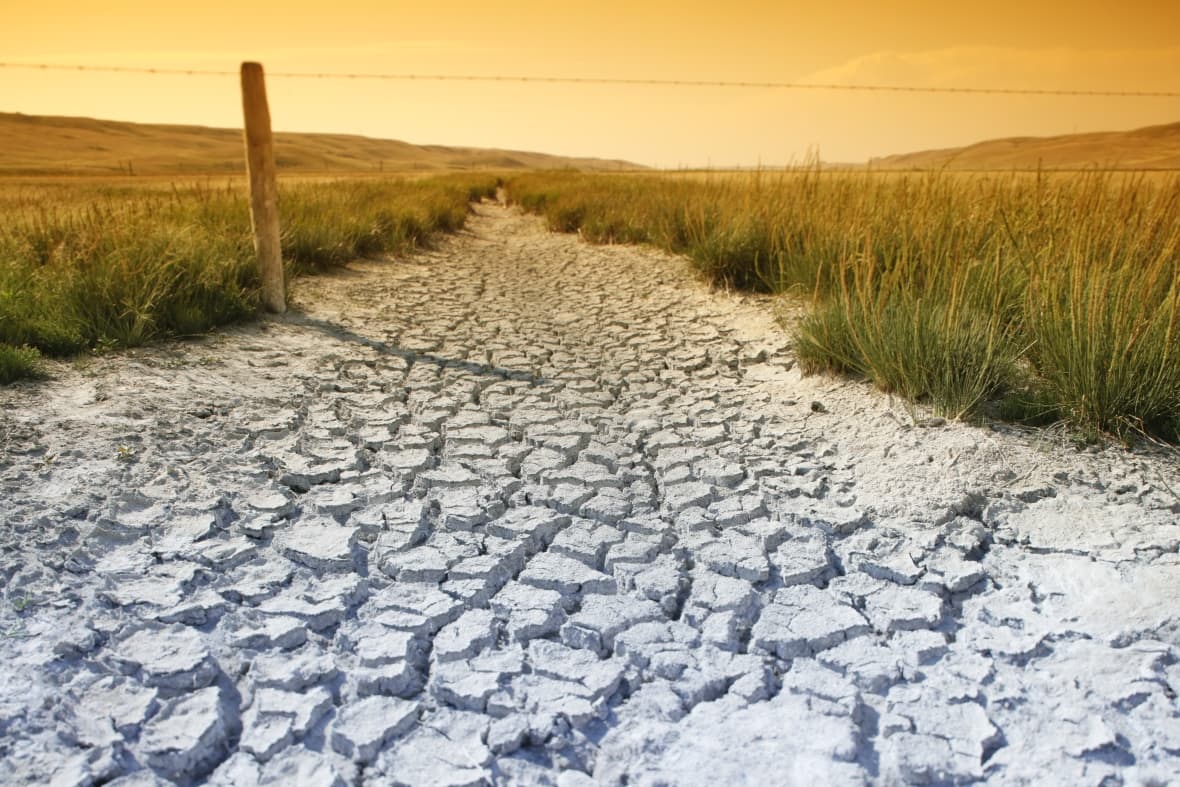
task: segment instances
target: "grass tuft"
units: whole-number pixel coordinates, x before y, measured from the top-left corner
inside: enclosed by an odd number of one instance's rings
[[[36,349],[28,347],[16,347],[6,344],[0,344],[0,384],[7,384],[17,380],[35,377],[40,374],[40,363],[41,355]]]

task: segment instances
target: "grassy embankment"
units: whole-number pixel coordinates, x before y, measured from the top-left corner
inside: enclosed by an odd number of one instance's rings
[[[579,231],[591,242],[646,242],[686,255],[716,284],[774,292],[797,291],[811,299],[812,307],[797,329],[796,351],[806,372],[834,371],[863,376],[886,390],[929,402],[940,413],[963,418],[986,413],[1024,422],[1069,421],[1088,434],[1103,432],[1127,438],[1140,433],[1176,442],[1180,428],[1180,181],[1096,175],[938,175],[804,172],[704,178],[591,175],[522,175],[509,180],[508,194],[526,209],[545,215],[552,230]]]
[[[246,195],[241,184],[218,187],[196,184],[176,186],[150,181],[145,185],[89,184],[61,180],[44,184],[11,183],[0,190],[0,384],[35,374],[39,354],[65,356],[89,349],[137,345],[153,338],[194,334],[216,325],[251,318],[259,309],[258,282]],[[344,180],[279,184],[283,255],[290,274],[305,273],[365,256],[400,251],[426,242],[432,234],[462,227],[470,200],[494,194],[496,179],[488,174],[408,180]]]

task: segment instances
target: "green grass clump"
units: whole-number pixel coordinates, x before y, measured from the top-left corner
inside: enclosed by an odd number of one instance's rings
[[[132,346],[160,337],[189,335],[254,316],[259,310],[259,287],[246,194],[239,184],[216,188],[207,185],[171,186],[83,185],[58,182],[45,187],[13,185],[0,189],[0,206],[6,210],[0,229],[0,346],[30,347],[49,355],[66,355],[90,348]],[[454,231],[464,224],[471,197],[495,194],[495,177],[477,175],[410,180],[346,180],[279,184],[282,253],[289,273],[310,272],[361,257],[403,251],[425,243],[436,233]]]
[[[812,309],[797,328],[797,351],[805,371],[836,371],[865,377],[887,390],[930,403],[939,412],[963,418],[990,411],[1028,423],[1063,418],[1082,430],[1128,437],[1140,433],[1175,441],[1180,434],[1180,179],[1115,178],[1099,173],[959,176],[943,173],[832,173],[815,167],[771,175],[630,175],[528,174],[508,181],[509,196],[525,208],[545,215],[552,230],[578,231],[590,242],[644,241],[684,254],[716,285],[775,292],[794,291],[812,300]]]
[[[873,278],[873,265],[854,268],[852,283],[836,296],[819,303],[802,319],[796,349],[804,372],[833,371],[856,374],[872,380],[879,388],[911,399],[930,402],[937,413],[958,418],[977,412],[980,406],[1010,386],[1015,377],[1019,349],[1004,318],[986,302],[980,302],[980,290],[967,284],[973,278],[960,272],[947,286],[953,288],[948,299],[930,283],[924,290],[915,288],[899,265],[879,282]]]
[[[185,334],[252,315],[256,308],[257,296],[247,215],[242,213],[235,194],[148,194],[133,202],[95,202],[77,210],[52,206],[0,231],[0,342],[30,345],[54,356],[72,353],[97,345],[132,346],[158,336]]]
[[[1068,268],[1035,278],[1028,291],[1028,326],[1033,339],[1030,355],[1045,390],[1057,408],[1077,423],[1125,438],[1142,432],[1175,442],[1180,436],[1180,288],[1175,250],[1167,254],[1141,260],[1135,265],[1109,265],[1079,254]]]
[[[36,349],[28,347],[16,347],[6,344],[0,344],[0,384],[7,384],[18,380],[37,376],[39,369],[40,354]]]

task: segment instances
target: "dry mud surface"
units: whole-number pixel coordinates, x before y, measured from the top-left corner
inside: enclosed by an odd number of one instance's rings
[[[648,249],[588,246],[496,205],[481,205],[466,231],[405,262],[359,263],[340,275],[299,281],[295,314],[209,337],[61,367],[55,380],[0,390],[0,664],[0,779],[9,784],[448,785],[995,783],[1166,783],[1180,773],[1180,533],[1175,456],[1107,449],[1078,453],[1061,439],[938,422],[859,384],[800,376],[764,302],[707,292],[678,260]]]

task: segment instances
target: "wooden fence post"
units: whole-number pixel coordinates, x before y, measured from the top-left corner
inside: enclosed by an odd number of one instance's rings
[[[273,313],[282,313],[286,311],[284,277],[281,257],[276,172],[270,116],[267,102],[263,69],[261,63],[245,62],[241,66],[241,82],[244,118],[246,156],[251,196],[250,204],[255,248],[259,263],[263,306]]]

